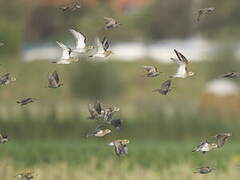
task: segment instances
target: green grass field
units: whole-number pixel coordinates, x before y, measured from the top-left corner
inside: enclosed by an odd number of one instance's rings
[[[191,151],[198,142],[192,142],[182,141],[177,142],[155,141],[134,141],[134,139],[130,138],[129,155],[125,157],[118,157],[115,155],[112,147],[107,146],[107,143],[111,141],[110,139],[102,139],[91,138],[83,140],[75,141],[70,140],[68,141],[64,140],[64,141],[59,140],[51,141],[38,140],[34,141],[21,141],[19,142],[11,141],[6,144],[1,145],[0,159],[11,159],[19,165],[22,166],[30,166],[38,164],[66,163],[71,165],[86,164],[92,160],[90,159],[96,159],[100,168],[104,165],[106,161],[112,160],[117,162],[120,161],[126,161],[133,165],[137,164],[145,168],[153,167],[160,168],[160,169],[175,164],[190,164],[197,167],[202,165],[217,166],[217,168],[226,168],[227,162],[235,161],[240,163],[240,145],[230,140],[223,148],[215,150],[204,155],[200,153],[192,153]]]
[[[24,171],[34,171],[37,179],[42,180],[46,179],[50,180],[59,179],[79,179],[95,180],[100,177],[104,180],[113,179],[128,179],[132,180],[136,179],[145,180],[143,179],[156,180],[160,179],[173,180],[199,179],[218,180],[223,180],[227,177],[231,180],[236,180],[235,178],[239,176],[240,154],[240,145],[236,142],[229,141],[222,149],[215,150],[204,155],[200,153],[192,153],[191,151],[196,142],[178,141],[179,142],[153,141],[135,141],[132,138],[129,147],[129,155],[124,157],[117,157],[114,153],[112,147],[108,147],[106,144],[109,140],[92,138],[91,139],[75,141],[63,141],[59,140],[51,141],[38,140],[34,141],[22,141],[18,142],[12,141],[1,145],[0,158],[0,165],[3,179],[10,180],[14,174]],[[217,168],[217,170],[208,175],[201,175],[193,173],[197,167],[208,166]]]

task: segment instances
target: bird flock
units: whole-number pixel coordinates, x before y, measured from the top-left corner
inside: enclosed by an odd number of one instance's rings
[[[108,39],[104,36],[101,41],[97,36],[95,40],[95,46],[87,45],[87,40],[84,34],[73,29],[69,29],[69,31],[73,36],[75,40],[75,47],[71,48],[61,42],[56,41],[57,45],[62,49],[62,53],[61,57],[51,63],[61,64],[65,65],[79,62],[79,60],[81,55],[94,51],[96,51],[87,57],[91,58],[105,58],[114,53],[110,49],[110,44]],[[90,115],[87,119],[100,122],[97,127],[87,133],[85,137],[90,137],[92,136],[100,138],[109,134],[113,131],[109,128],[111,127],[115,128],[119,132],[122,128],[123,121],[120,119],[114,119],[114,114],[120,111],[120,108],[113,106],[109,107],[105,107],[98,101],[92,104],[88,104],[88,110]],[[153,92],[157,92],[163,95],[167,95],[172,90],[176,88],[172,86],[172,78],[186,78],[196,75],[188,69],[189,61],[182,53],[175,49],[174,50],[176,58],[170,58],[177,66],[176,73],[172,75],[162,83],[160,88],[152,90]],[[212,137],[216,140],[212,142],[207,141],[209,140],[201,141],[191,152],[201,152],[204,154],[215,149],[222,148],[227,140],[231,135],[231,133],[219,133]],[[115,154],[120,157],[128,154],[127,144],[131,141],[127,139],[116,139],[106,145],[114,147]],[[63,84],[60,80],[58,73],[55,71],[48,74],[48,88],[58,88],[63,86]],[[159,76],[164,72],[159,72],[157,67],[148,65],[142,67],[146,73],[142,76],[148,78],[154,78]],[[81,2],[78,0],[74,0],[71,4],[58,8],[63,12],[75,11],[81,8]],[[104,17],[105,25],[105,29],[106,31],[117,28],[121,26],[119,22],[112,18]],[[6,73],[0,77],[0,85],[6,85],[17,80],[14,76],[13,78],[10,73]],[[211,7],[198,10],[197,21],[198,23],[203,16],[214,12],[216,9]],[[33,172],[25,172],[15,175],[14,177],[24,180],[34,180],[34,176]],[[217,169],[208,166],[204,166],[196,169],[193,173],[207,174]],[[39,99],[29,97],[17,100],[16,103],[23,106],[34,102]],[[228,72],[221,76],[224,78],[233,78],[240,77],[240,72]],[[3,144],[8,141],[8,136],[0,134],[0,143]],[[0,46],[4,46],[4,43],[0,42]]]

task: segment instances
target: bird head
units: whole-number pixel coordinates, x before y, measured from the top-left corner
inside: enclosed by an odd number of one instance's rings
[[[11,77],[11,81],[16,81],[16,78],[15,77]]]
[[[188,75],[191,76],[195,75],[195,73],[193,72],[189,72]]]

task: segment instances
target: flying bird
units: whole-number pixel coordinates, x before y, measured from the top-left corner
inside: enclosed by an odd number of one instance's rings
[[[219,148],[223,147],[228,138],[231,136],[231,133],[220,133],[222,134],[217,134],[214,136],[212,137],[216,138],[216,142],[218,147]]]
[[[26,105],[35,101],[36,100],[38,99],[35,98],[24,98],[18,101],[15,101],[22,106]]]
[[[117,140],[113,141],[108,144],[110,146],[114,146],[114,150],[117,156],[126,155],[128,154],[128,150],[127,145],[128,143],[129,145],[130,141],[126,139],[122,140]]]
[[[107,17],[104,17],[105,23],[105,29],[108,29],[106,30],[116,28],[120,26],[121,24],[116,21],[115,19]]]
[[[218,147],[216,143],[210,143],[207,141],[202,141],[204,142],[200,142],[200,144],[193,149],[192,152],[202,152],[204,154],[207,152],[212,151],[210,150],[214,149]]]
[[[7,142],[8,140],[8,136],[0,134],[0,144],[3,144]]]
[[[240,72],[230,72],[226,73],[223,75],[221,76],[224,78],[233,78],[240,77]]]
[[[103,117],[103,112],[100,102],[96,102],[95,104],[88,104],[88,110],[90,114],[90,117],[87,119],[91,119],[94,120],[99,119]]]
[[[207,166],[208,167],[201,167],[196,169],[198,170],[193,173],[207,174],[213,171],[213,170],[217,170],[215,168],[211,168]]]
[[[58,9],[62,10],[63,12],[70,11],[68,10],[74,11],[81,8],[81,4],[79,0],[73,0],[75,1],[71,4],[67,6],[63,6]]]
[[[120,111],[120,108],[116,107],[110,107],[108,108],[104,108],[103,110],[103,114],[102,112],[103,116],[103,120],[106,122],[110,122],[112,119],[113,114],[116,112]]]
[[[115,128],[118,130],[121,130],[122,129],[122,125],[123,121],[120,119],[113,119],[111,120],[110,120],[109,124],[110,124]]]
[[[177,72],[172,76],[169,77],[180,78],[186,78],[194,75],[195,74],[194,72],[190,72],[187,67],[187,66],[189,63],[189,62],[186,57],[175,49],[174,50],[174,51],[177,57],[177,59],[175,58],[170,58],[171,60],[175,62],[178,66]]]
[[[161,72],[158,71],[157,67],[153,66],[143,66],[144,69],[147,73],[143,76],[148,77],[155,77],[159,76]]]
[[[161,88],[159,88],[152,91],[154,92],[158,92],[163,95],[167,95],[173,88],[172,86],[171,88],[171,82],[173,81],[169,80],[167,80],[161,84]]]
[[[211,8],[206,8],[200,9],[198,10],[198,14],[197,21],[199,22],[202,16],[205,15],[209,14],[215,11],[215,8],[213,7],[209,7]]]
[[[114,53],[110,50],[110,47],[109,42],[106,38],[105,36],[102,41],[102,43],[99,38],[96,38],[95,42],[97,46],[97,52],[94,54],[88,57],[98,58],[102,58],[110,56],[110,55]]]
[[[112,132],[111,131],[110,129],[106,129],[103,125],[98,125],[93,131],[87,134],[87,137],[92,136],[99,137],[103,137],[108,134]]]
[[[59,77],[57,71],[52,72],[54,73],[49,73],[48,76],[48,87],[51,88],[57,88],[63,86],[63,83],[60,83]]]
[[[0,77],[0,85],[6,85],[17,80],[16,79],[15,77],[11,77],[10,74],[11,73],[7,73],[3,75]]]
[[[58,61],[53,62],[51,63],[62,64],[70,64],[76,62],[78,62],[78,58],[72,56],[72,49],[68,47],[62,43],[58,41],[56,41],[56,42],[62,50],[62,55]]]
[[[34,176],[32,172],[23,172],[25,173],[20,173],[16,175],[15,176],[15,177],[20,179],[23,180],[34,180]]]
[[[78,32],[77,31],[73,29],[69,29],[69,30],[74,37],[76,42],[76,46],[75,47],[72,51],[78,53],[83,53],[87,52],[95,47],[91,46],[86,46],[86,38],[82,33]]]

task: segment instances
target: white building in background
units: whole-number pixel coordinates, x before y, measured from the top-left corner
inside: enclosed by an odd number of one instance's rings
[[[161,62],[166,63],[170,62],[170,57],[175,57],[173,49],[176,49],[181,52],[189,59],[192,61],[196,61],[204,59],[211,55],[215,48],[215,45],[204,39],[198,37],[192,38],[182,40],[175,39],[167,40],[163,40],[149,44],[144,43],[140,42],[121,42],[110,45],[114,53],[111,59],[114,59],[126,61],[132,61],[140,59],[145,59],[149,58]],[[42,44],[27,45],[23,50],[22,55],[22,59],[27,62],[37,60],[52,60],[56,59],[61,56],[61,49],[54,43],[40,43]]]
[[[228,79],[217,79],[212,81],[211,81],[206,84],[205,93],[213,94],[217,96],[224,96],[235,95],[239,95],[240,91],[240,87],[234,82]]]

